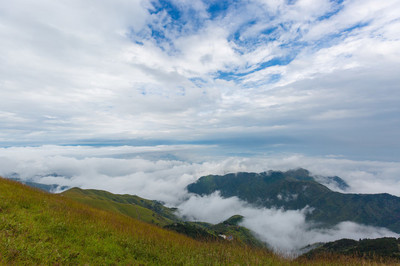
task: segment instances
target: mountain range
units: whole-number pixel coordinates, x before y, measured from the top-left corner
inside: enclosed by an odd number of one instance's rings
[[[300,169],[285,171],[271,171],[259,173],[253,173],[243,172],[224,175],[210,175],[201,177],[194,183],[187,186],[189,192],[204,196],[219,191],[222,197],[227,198],[235,196],[257,207],[276,208],[282,208],[286,210],[295,210],[309,208],[306,216],[307,220],[315,222],[319,227],[329,227],[344,221],[350,221],[362,224],[387,228],[400,234],[400,198],[386,193],[380,194],[365,194],[343,193],[333,191],[316,180],[321,180],[321,177],[313,177],[308,170]],[[349,186],[340,178],[336,176],[323,178],[339,187],[346,188]]]

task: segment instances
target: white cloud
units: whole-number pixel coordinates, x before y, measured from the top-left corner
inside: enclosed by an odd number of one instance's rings
[[[1,148],[0,175],[6,176],[16,172],[24,179],[33,178],[37,181],[49,184],[54,183],[70,186],[78,186],[89,188],[105,189],[115,193],[129,193],[173,203],[179,201],[184,194],[184,187],[201,176],[211,174],[224,174],[232,172],[259,172],[271,170],[287,170],[300,167],[310,170],[314,175],[333,176],[338,176],[345,180],[351,187],[348,192],[361,193],[388,193],[399,196],[400,182],[398,178],[400,174],[400,164],[396,162],[368,161],[357,161],[336,157],[313,157],[302,155],[280,155],[276,154],[269,156],[247,158],[235,157],[228,158],[224,156],[220,157],[213,155],[219,147],[187,145],[170,146],[147,146],[141,147],[127,146],[113,147],[57,146],[19,147]],[[54,173],[61,175],[61,177],[42,177]],[[99,177],[102,181],[98,182]]]

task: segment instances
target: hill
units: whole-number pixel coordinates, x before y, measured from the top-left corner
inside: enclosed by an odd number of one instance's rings
[[[125,215],[145,222],[154,224],[177,232],[199,240],[220,240],[220,235],[230,236],[237,242],[258,247],[266,247],[263,243],[255,238],[248,229],[238,225],[237,223],[240,216],[232,217],[226,221],[216,225],[202,222],[194,222],[184,221],[174,214],[176,209],[163,206],[161,202],[146,199],[132,195],[124,195],[114,194],[106,191],[89,189],[72,188],[60,194],[63,196],[99,209],[113,212]]]
[[[332,242],[326,243],[319,247],[312,250],[307,253],[302,255],[302,257],[313,258],[324,257],[328,255],[347,255],[356,256],[364,258],[387,259],[395,259],[400,260],[400,239],[385,237],[387,238],[369,239],[363,239],[358,241],[349,239],[343,239]]]
[[[216,191],[220,191],[222,197],[229,197],[236,196],[243,200],[255,205],[269,208],[273,207],[282,208],[289,210],[301,209],[307,206],[312,207],[313,211],[307,214],[307,219],[319,222],[321,226],[331,226],[343,221],[351,221],[368,225],[384,227],[391,229],[395,232],[400,233],[400,198],[387,194],[346,194],[332,191],[325,186],[317,182],[306,169],[298,169],[285,172],[277,171],[272,171],[260,173],[244,173],[228,174],[223,176],[215,175],[203,176],[197,182],[190,184],[187,188],[189,192],[201,195],[208,195]],[[345,183],[338,177],[331,177],[330,180],[339,182],[343,187]]]
[[[177,265],[244,264],[276,263],[281,264],[286,262],[265,249],[259,249],[224,241],[205,242],[194,240],[178,233],[161,228],[118,213],[100,210],[75,201],[60,195],[50,194],[24,185],[16,182],[0,178],[0,264],[108,264]]]

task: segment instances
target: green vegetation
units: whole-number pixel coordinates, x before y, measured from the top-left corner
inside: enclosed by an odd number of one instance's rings
[[[318,257],[323,257],[330,254],[336,254],[356,256],[365,258],[376,259],[397,259],[400,263],[400,239],[385,237],[387,238],[369,239],[365,239],[357,241],[349,239],[343,239],[336,241],[327,243],[303,255],[303,257],[306,257],[310,259]]]
[[[195,183],[188,185],[188,191],[194,193],[201,195],[208,195],[218,190],[221,192],[221,196],[226,197],[236,196],[252,204],[269,208],[274,207],[282,208],[292,210],[305,208],[307,205],[314,208],[313,212],[307,214],[307,219],[320,222],[322,226],[331,226],[343,221],[350,221],[375,226],[386,227],[400,234],[400,198],[387,194],[343,194],[338,192],[334,192],[314,180],[307,170],[303,169],[298,169],[285,172],[276,171],[272,171],[261,173],[242,173],[223,175],[225,176],[211,175],[202,177]],[[337,177],[330,177],[331,180],[337,182],[343,186],[341,179]]]
[[[219,240],[232,241],[238,244],[245,245],[253,247],[265,248],[267,246],[265,244],[254,237],[250,230],[237,224],[243,219],[243,216],[235,215],[223,222],[218,224],[213,224],[202,222],[180,222],[172,224],[165,226],[165,228],[184,234],[193,238],[208,241],[214,241]]]
[[[158,225],[163,226],[167,225],[179,220],[174,214],[175,209],[163,206],[160,202],[144,199],[137,196],[127,195],[120,195],[111,193],[106,191],[89,189],[85,190],[78,188],[72,188],[60,194],[63,196],[86,204],[99,209],[110,211],[126,215],[133,218]]]
[[[219,240],[217,235],[212,231],[201,225],[197,224],[193,222],[182,222],[184,221],[172,224],[163,227],[169,230],[172,230],[190,237],[194,239],[205,241],[215,241]]]
[[[229,225],[232,226],[236,226],[242,221],[244,217],[240,215],[235,215],[231,217],[223,222],[223,224]]]

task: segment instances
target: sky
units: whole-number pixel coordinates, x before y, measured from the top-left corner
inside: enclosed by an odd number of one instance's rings
[[[16,0],[0,2],[0,145],[4,147],[52,144],[65,145],[159,145],[185,144],[218,145],[227,154],[293,152],[311,155],[341,155],[355,159],[398,161],[400,154],[400,74],[400,0],[357,0],[343,1],[315,0],[178,1],[92,0],[29,1]]]
[[[219,222],[234,214],[245,215],[244,224],[275,249],[284,252],[292,252],[307,244],[347,237],[357,239],[365,237],[400,236],[385,229],[345,222],[325,230],[314,228],[304,219],[308,209],[291,211],[255,208],[236,198],[223,199],[218,193],[205,197],[188,194],[186,186],[203,175],[247,171],[286,170],[301,167],[308,169],[315,176],[341,176],[350,186],[348,193],[387,193],[400,196],[400,0],[240,0],[236,1],[192,0],[149,1],[133,0],[35,0],[0,1],[0,176],[18,176],[23,180],[73,187],[102,189],[117,193],[135,194],[146,198],[160,200],[179,209],[180,215],[196,220]]]

